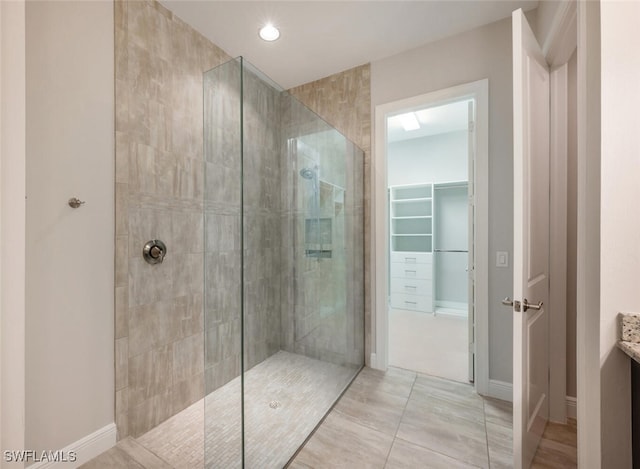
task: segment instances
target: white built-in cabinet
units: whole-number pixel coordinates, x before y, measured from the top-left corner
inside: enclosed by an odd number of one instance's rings
[[[390,207],[390,305],[395,308],[428,312],[433,311],[433,266],[433,256],[432,252],[433,240],[433,184],[419,184],[415,185],[392,186],[389,190]]]
[[[425,312],[441,311],[447,314],[466,315],[468,243],[468,223],[466,200],[467,182],[431,183],[391,186],[389,190],[390,224],[390,269],[389,300],[392,308]],[[438,271],[442,277],[438,286]]]

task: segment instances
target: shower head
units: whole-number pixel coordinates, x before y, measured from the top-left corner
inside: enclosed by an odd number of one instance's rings
[[[304,168],[300,170],[300,174],[304,179],[313,180],[315,177],[315,173],[314,169],[306,168]]]

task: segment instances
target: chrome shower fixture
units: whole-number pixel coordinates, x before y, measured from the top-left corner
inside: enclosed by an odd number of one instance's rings
[[[314,169],[308,168],[304,168],[300,170],[300,175],[305,179],[311,180],[314,179],[316,174]]]

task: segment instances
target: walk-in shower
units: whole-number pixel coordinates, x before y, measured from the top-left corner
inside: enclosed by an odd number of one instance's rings
[[[285,466],[364,363],[363,300],[363,185],[362,151],[320,118],[242,59],[234,59],[204,74],[205,199],[204,204],[205,249],[204,286],[205,355],[205,467],[236,467],[273,468]]]

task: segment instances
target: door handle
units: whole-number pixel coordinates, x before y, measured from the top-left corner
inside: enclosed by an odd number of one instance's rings
[[[523,312],[525,312],[529,309],[536,310],[541,310],[543,306],[543,302],[540,301],[537,305],[528,303],[528,301],[525,297],[522,304],[523,310]]]
[[[513,307],[514,311],[519,312],[521,311],[521,305],[520,301],[515,300],[511,300],[510,297],[506,296],[501,302],[503,305]]]

